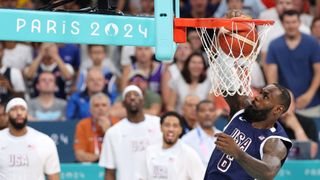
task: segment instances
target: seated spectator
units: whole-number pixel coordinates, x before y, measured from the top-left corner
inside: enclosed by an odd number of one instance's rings
[[[199,102],[200,102],[200,98],[198,96],[194,95],[187,95],[184,99],[184,100],[182,108],[182,114],[184,118],[183,125],[182,123],[183,131],[182,136],[198,126],[198,121],[196,115],[196,107]]]
[[[196,180],[203,179],[205,170],[204,166],[201,162],[201,160],[195,150],[190,147],[183,142],[179,140],[179,136],[181,135],[182,131],[182,123],[183,119],[180,115],[175,112],[168,112],[161,117],[161,129],[163,136],[163,141],[157,144],[149,146],[146,150],[145,157],[141,160],[143,164],[138,171],[138,176],[134,179],[145,180],[156,180],[160,179],[175,180]]]
[[[311,148],[310,150],[311,158],[315,158],[317,154],[318,150],[318,132],[314,120],[301,115],[295,113],[295,103],[293,94],[291,92],[291,104],[287,112],[280,117],[280,122],[283,126],[289,138],[301,141],[311,141]]]
[[[0,132],[3,128],[4,129],[8,127],[8,118],[6,112],[5,114],[5,110],[6,102],[5,102],[1,100],[0,103]]]
[[[203,100],[198,104],[196,109],[197,113],[197,119],[199,123],[200,126],[192,130],[186,134],[182,137],[182,141],[189,145],[191,147],[197,152],[201,159],[205,167],[207,166],[211,155],[215,147],[216,136],[215,138],[214,135],[216,133],[222,132],[221,131],[217,129],[214,125],[218,117],[218,115],[212,101],[208,100]]]
[[[4,49],[3,42],[0,41],[0,75],[3,75],[8,81],[10,85],[16,93],[19,93],[23,95],[25,93],[26,89],[23,77],[21,72],[19,69],[13,68],[3,65],[3,59]]]
[[[85,118],[90,117],[89,102],[91,96],[97,93],[103,92],[104,84],[104,77],[100,69],[95,68],[91,68],[88,72],[86,80],[86,88],[85,90],[80,92],[76,92],[70,96],[70,97],[67,103],[67,110],[66,115],[68,120],[79,120]]]
[[[314,18],[312,22],[311,29],[312,34],[317,40],[318,44],[320,44],[320,17],[316,17],[318,18]]]
[[[174,81],[180,77],[181,76],[181,72],[185,63],[186,59],[189,57],[192,52],[191,46],[189,42],[185,42],[187,43],[182,43],[178,45],[177,49],[174,56],[174,63],[171,64],[165,71],[163,77],[163,83],[161,88],[162,98],[165,105],[167,104],[170,98],[171,89],[170,89],[169,85],[170,80]]]
[[[320,117],[320,95],[319,91],[320,79],[320,47],[316,40],[311,36],[300,32],[299,29],[300,23],[299,13],[293,10],[285,11],[281,17],[282,24],[285,30],[285,35],[283,35],[271,42],[267,56],[266,73],[268,83],[278,83],[291,90],[295,97],[296,107],[296,112],[302,115],[313,118],[314,117]]]
[[[101,151],[101,146],[103,139],[105,133],[109,127],[113,124],[108,114],[110,105],[110,100],[105,94],[101,93],[97,93],[91,97],[90,102],[90,107],[91,117],[83,119],[79,121],[76,127],[74,146],[75,156],[78,162],[96,162],[99,160],[99,156]]]
[[[32,59],[33,51],[31,46],[24,44],[16,42],[10,41],[5,41],[4,44],[4,53],[2,61],[3,66],[19,69],[20,71],[24,71],[26,67],[27,67],[32,63]]]
[[[168,103],[167,108],[168,111],[176,110],[179,112],[181,112],[182,103],[187,95],[192,94],[198,96],[202,100],[208,98],[210,87],[211,89],[211,84],[206,72],[207,68],[205,60],[201,53],[193,53],[188,57],[182,70],[180,77],[174,81],[172,80],[170,83],[170,88],[172,89]]]
[[[0,3],[0,7],[9,8],[16,8],[18,3],[18,0],[1,0]]]
[[[212,16],[218,7],[219,4],[217,3],[209,3],[209,0],[189,0],[190,6],[185,6],[181,11],[181,17],[186,18],[205,18],[212,17]]]
[[[53,73],[55,76],[58,89],[55,94],[58,98],[66,99],[67,95],[66,89],[68,89],[67,84],[68,81],[73,79],[72,78],[74,73],[72,66],[63,62],[58,52],[58,48],[56,44],[52,43],[43,43],[40,47],[40,49],[37,56],[30,66],[26,68],[25,75],[27,79],[32,81],[32,84],[31,89],[33,90],[31,93],[31,97],[35,97],[38,95],[38,91],[33,87],[36,87],[37,80],[42,72],[47,71]]]
[[[61,58],[65,63],[70,64],[73,68],[75,72],[78,72],[80,65],[80,49],[78,45],[74,44],[57,44],[58,48],[59,54]]]
[[[39,94],[36,98],[31,99],[28,103],[28,111],[29,117],[28,115],[28,120],[33,121],[60,121],[65,120],[66,110],[66,101],[63,99],[57,98],[54,94],[57,89],[55,75],[50,72],[42,72],[39,76],[38,81],[36,85],[36,89],[38,90]]]
[[[0,102],[6,102],[10,100],[10,99],[16,95],[14,91],[13,90],[12,85],[11,87],[10,83],[6,77],[0,74]]]
[[[109,58],[106,57],[107,55],[105,46],[101,45],[88,45],[88,51],[90,59],[89,61],[84,61],[89,63],[87,63],[82,65],[83,69],[80,72],[78,79],[77,86],[77,91],[81,91],[85,90],[86,86],[86,79],[89,67],[90,68],[96,68],[101,70],[104,76],[105,82],[104,92],[108,95],[111,101],[111,103],[114,103],[118,95],[118,91],[117,84],[118,78],[117,78],[120,74]]]
[[[194,29],[190,29],[192,30],[189,30],[187,34],[187,38],[190,43],[192,51],[192,52],[196,52],[201,53],[203,52],[203,48],[201,40],[196,30]]]
[[[267,35],[267,37],[262,45],[261,52],[261,65],[265,65],[266,58],[270,42],[277,38],[281,36],[285,33],[285,31],[280,20],[280,16],[286,11],[291,10],[293,10],[293,4],[292,0],[276,0],[276,6],[273,8],[268,9],[260,13],[259,19],[265,19],[274,20],[275,22],[271,29],[270,30]],[[308,34],[310,34],[310,28],[307,26],[301,23],[299,27],[299,31]]]
[[[304,6],[305,0],[292,0],[293,5],[293,9],[300,13],[300,17],[301,23],[307,26],[308,27],[310,27],[313,19],[313,16],[304,12]]]
[[[148,85],[150,89],[151,90],[160,94],[161,87],[160,89],[160,87],[163,74],[164,70],[165,69],[163,64],[158,62],[154,60],[154,55],[152,47],[136,47],[135,50],[135,56],[133,57],[129,72],[126,72],[129,74],[123,74],[122,79],[123,82],[127,82],[125,83],[128,84],[128,78],[131,72],[135,70],[139,70],[143,72],[144,74],[148,79]]]
[[[140,88],[143,94],[144,98],[144,105],[143,109],[144,113],[154,115],[159,115],[161,111],[161,97],[156,93],[152,91],[148,88],[148,81],[144,74],[140,71],[133,71],[130,76],[129,79],[129,85],[135,85]],[[120,119],[124,118],[126,115],[126,111],[124,106],[123,105],[121,96],[117,97],[117,102],[113,105],[111,113],[113,114],[111,115]]]
[[[224,17],[228,10],[233,9],[241,10],[246,14],[254,18],[258,18],[259,14],[266,9],[265,5],[260,1],[262,0],[221,0],[220,4],[217,10],[214,14],[213,17],[217,18],[221,18]]]

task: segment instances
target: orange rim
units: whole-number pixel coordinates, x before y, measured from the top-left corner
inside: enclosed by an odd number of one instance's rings
[[[274,24],[273,20],[252,19],[236,18],[229,19],[223,18],[175,18],[174,21],[174,41],[177,43],[182,43],[186,42],[187,31],[187,27],[200,28],[213,28],[229,26],[234,22],[241,22],[254,23],[254,24],[259,26],[264,25],[269,25],[269,26]]]

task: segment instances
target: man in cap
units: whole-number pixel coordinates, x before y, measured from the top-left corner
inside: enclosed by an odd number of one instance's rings
[[[142,91],[136,85],[129,85],[124,89],[122,97],[123,99],[123,104],[126,110],[127,116],[108,130],[105,135],[103,142],[99,164],[101,166],[106,169],[105,178],[109,180],[123,180],[132,179],[141,165],[141,160],[145,154],[145,150],[149,145],[161,142],[160,121],[159,117],[144,114],[143,109],[144,100]]]
[[[27,120],[27,103],[21,98],[13,98],[8,103],[6,107],[6,113],[8,114],[9,126],[0,132],[0,179],[33,179],[44,180],[46,176],[50,180],[59,180],[60,165],[56,147],[52,139],[46,135],[30,127],[26,126]]]

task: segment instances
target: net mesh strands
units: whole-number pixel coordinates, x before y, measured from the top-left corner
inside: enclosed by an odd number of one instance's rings
[[[219,28],[210,28],[210,31],[214,31],[210,36],[208,32],[209,28],[201,27],[197,27],[196,30],[200,38],[208,59],[209,69],[210,74],[209,75],[212,85],[210,92],[217,96],[232,96],[237,93],[240,95],[252,96],[253,94],[250,87],[251,85],[251,77],[252,65],[258,56],[262,45],[271,26],[267,24],[265,25],[260,25],[258,29],[256,27],[254,23],[246,22],[246,35],[243,35],[243,30],[240,23],[232,22],[231,26],[228,29],[223,27]],[[224,48],[228,47],[228,51],[222,49],[219,42],[219,36],[221,41],[224,41]],[[252,41],[252,34],[257,34]],[[237,33],[241,31],[241,36]],[[226,41],[228,37],[230,41]],[[248,49],[248,44],[250,45]]]

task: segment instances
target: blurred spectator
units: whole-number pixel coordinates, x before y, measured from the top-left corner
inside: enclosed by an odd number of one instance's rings
[[[167,107],[168,111],[176,110],[181,113],[182,104],[188,94],[193,94],[197,96],[202,100],[205,99],[210,95],[208,93],[210,89],[210,81],[206,73],[207,68],[205,60],[203,56],[199,53],[193,53],[187,59],[183,68],[181,72],[181,76],[177,79],[175,81],[171,80],[170,84],[170,88],[172,89]]]
[[[79,120],[85,118],[90,117],[89,103],[90,99],[91,96],[97,93],[103,92],[104,84],[104,77],[100,69],[98,68],[92,68],[88,70],[88,72],[86,80],[86,88],[85,90],[80,92],[76,92],[70,96],[70,97],[67,104],[67,110],[66,115],[68,120]]]
[[[56,180],[60,179],[60,164],[56,146],[53,140],[48,136],[30,127],[26,126],[27,120],[27,104],[22,98],[14,98],[7,103],[6,112],[8,115],[9,123],[9,127],[1,131],[0,132],[0,146],[3,147],[0,152],[0,169],[1,179],[45,179],[45,175],[48,180]]]
[[[154,13],[154,0],[140,0],[141,11],[139,15],[153,15]]]
[[[25,75],[27,79],[32,81],[32,84],[31,97],[35,97],[39,94],[38,93],[37,89],[35,89],[38,77],[42,72],[46,71],[50,72],[54,74],[56,79],[56,83],[58,87],[58,89],[55,94],[57,98],[58,97],[61,98],[66,99],[67,94],[66,89],[68,88],[67,85],[67,81],[72,80],[72,77],[74,73],[74,71],[71,65],[64,63],[59,54],[57,45],[53,43],[42,43],[39,50],[38,54],[35,59],[32,63],[25,71]]]
[[[221,0],[220,4],[217,10],[214,14],[213,17],[220,18],[224,17],[227,11],[231,9],[241,10],[246,14],[252,17],[253,18],[258,18],[259,14],[266,9],[265,5],[260,1],[262,0]]]
[[[141,160],[144,157],[146,148],[150,145],[161,142],[161,137],[159,117],[144,114],[143,109],[143,95],[141,90],[137,86],[131,85],[124,89],[123,94],[123,102],[127,112],[127,118],[123,119],[107,131],[104,138],[102,148],[99,164],[101,167],[106,168],[105,179],[112,180],[125,180],[132,179],[140,168]]]
[[[285,30],[285,34],[271,42],[267,58],[266,74],[268,83],[278,83],[291,90],[295,97],[297,112],[308,117],[320,117],[320,95],[319,91],[320,79],[320,46],[314,38],[299,31],[300,21],[298,12],[291,10],[285,12],[281,17],[282,23]]]
[[[197,113],[197,119],[199,123],[200,126],[192,130],[186,134],[182,137],[182,141],[189,145],[191,147],[197,152],[206,168],[206,165],[207,167],[211,155],[215,147],[216,136],[215,138],[214,135],[216,133],[222,132],[219,130],[214,126],[216,121],[218,117],[218,115],[212,101],[208,100],[203,100],[198,104],[196,109]]]
[[[97,93],[91,97],[90,102],[90,107],[91,117],[83,119],[79,121],[76,127],[74,146],[75,156],[78,162],[96,162],[99,160],[99,156],[101,151],[101,146],[103,139],[104,134],[107,130],[112,124],[111,118],[109,116],[110,100],[105,94],[101,93]]]
[[[311,151],[310,149],[311,158],[315,158],[317,154],[318,148],[318,132],[314,120],[297,114],[295,114],[295,104],[293,95],[291,93],[291,103],[289,108],[285,114],[284,113],[280,119],[280,122],[283,126],[289,138],[301,141],[311,141]]]
[[[144,105],[143,109],[144,113],[152,115],[159,115],[161,111],[162,104],[161,103],[161,97],[156,93],[152,91],[148,88],[148,81],[144,74],[140,71],[133,71],[130,76],[129,79],[129,85],[135,85],[140,88],[143,94],[144,98]],[[124,118],[126,115],[126,110],[122,103],[123,99],[120,95],[117,99],[117,102],[113,105],[111,113],[113,114],[111,115],[120,119]]]
[[[293,5],[293,9],[300,13],[300,17],[301,23],[307,26],[308,27],[310,27],[313,19],[313,16],[304,12],[304,6],[305,0],[292,0]]]
[[[116,77],[120,76],[120,73],[113,64],[109,58],[105,58],[107,57],[106,49],[105,46],[101,45],[88,45],[88,50],[90,58],[90,61],[84,61],[89,63],[83,64],[82,65],[83,69],[81,71],[78,78],[77,87],[78,91],[82,91],[85,90],[86,86],[86,80],[89,67],[90,68],[95,68],[100,69],[104,76],[105,82],[104,91],[109,97],[111,101],[111,103],[115,102],[117,95],[118,97],[118,91],[117,84],[118,78]]]
[[[174,82],[176,80],[181,76],[181,72],[185,63],[186,59],[189,57],[192,52],[191,46],[189,42],[185,42],[187,43],[182,43],[178,45],[177,49],[174,56],[174,62],[167,68],[166,69],[163,76],[163,82],[164,82],[161,87],[161,92],[163,101],[165,105],[167,105],[169,101],[171,92],[171,88],[168,86],[170,85],[169,82],[172,81]]]
[[[57,44],[58,46],[59,54],[62,60],[66,63],[70,64],[73,68],[76,73],[79,69],[80,63],[80,49],[78,45],[72,44]]]
[[[184,98],[184,102],[182,108],[182,114],[184,118],[183,127],[183,131],[182,136],[184,135],[196,127],[198,124],[196,109],[197,104],[201,101],[200,100],[198,96],[194,95],[188,95]]]
[[[5,102],[9,101],[12,97],[16,95],[14,91],[13,90],[12,85],[11,87],[10,83],[6,77],[0,74],[0,102]]]
[[[205,170],[204,166],[201,162],[201,160],[196,152],[179,139],[182,132],[182,123],[183,119],[178,113],[174,112],[168,112],[161,117],[161,129],[163,136],[163,141],[157,144],[149,146],[146,151],[145,157],[141,160],[143,165],[140,171],[139,169],[138,176],[134,179],[145,180],[156,180],[160,179],[175,180],[198,180],[203,178]]]
[[[192,29],[188,31],[187,38],[190,43],[191,47],[193,52],[199,52],[199,53],[203,52],[203,48],[201,40],[196,30],[194,29]]]
[[[5,102],[1,100],[0,101],[0,131],[8,127],[8,119],[7,115],[5,111],[6,102]]]
[[[5,41],[4,44],[4,52],[2,61],[2,65],[7,66],[5,67],[10,67],[18,69],[21,71],[26,70],[24,69],[32,63],[32,56],[33,50],[32,52],[32,47],[28,45],[15,42],[11,41]]]
[[[39,95],[35,98],[31,99],[28,103],[29,109],[28,107],[29,120],[32,121],[60,121],[65,120],[66,110],[66,101],[63,99],[57,98],[54,94],[57,89],[55,75],[50,72],[42,72],[39,76],[36,86],[37,91],[38,89]]]
[[[154,52],[152,48],[153,47],[136,47],[135,50],[135,55],[132,60],[133,60],[128,71],[122,75],[122,82],[124,82],[123,86],[128,84],[128,77],[130,73],[131,72],[135,70],[139,70],[143,72],[144,74],[148,79],[148,85],[150,89],[151,90],[160,94],[161,89],[160,86],[162,82],[161,82],[164,70],[165,69],[163,64],[158,62],[154,60]]]
[[[207,0],[189,0],[190,6],[185,6],[185,8],[181,10],[181,17],[186,18],[204,18],[211,17],[212,15],[216,10],[219,4],[217,3],[213,4],[208,2],[210,1]]]
[[[316,17],[318,18],[314,18],[312,22],[311,29],[312,34],[317,40],[318,44],[320,44],[320,17]]]
[[[15,68],[8,67],[2,64],[4,51],[3,46],[3,42],[0,41],[0,75],[4,76],[8,81],[13,91],[23,94],[26,90],[26,89],[21,71]]]
[[[276,7],[268,9],[260,13],[259,19],[265,19],[274,20],[275,22],[274,24],[268,33],[264,43],[262,44],[261,53],[261,64],[265,66],[265,62],[268,49],[270,42],[275,39],[283,35],[285,32],[279,17],[283,14],[284,11],[291,10],[293,9],[293,5],[292,0],[276,0]],[[300,24],[299,29],[302,33],[310,34],[310,28],[304,24]]]
[[[0,7],[9,8],[16,8],[18,3],[18,0],[0,0]]]

